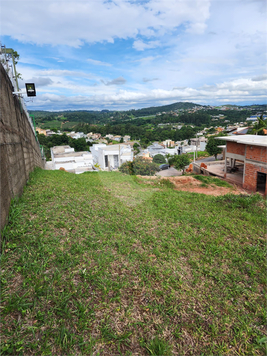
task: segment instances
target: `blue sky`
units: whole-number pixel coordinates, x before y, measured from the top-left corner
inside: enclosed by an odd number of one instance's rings
[[[113,0],[79,0],[75,1],[47,0],[0,0],[1,22],[0,36],[2,44],[17,51],[21,55],[16,69],[22,74],[21,88],[27,82],[36,82],[37,96],[32,100],[27,99],[28,109],[57,110],[91,109],[95,110],[110,109],[122,110],[169,104],[178,101],[189,101],[201,104],[221,104],[228,103],[239,104],[266,103],[267,85],[266,57],[267,51],[266,35],[267,19],[265,0],[150,0],[145,1]]]

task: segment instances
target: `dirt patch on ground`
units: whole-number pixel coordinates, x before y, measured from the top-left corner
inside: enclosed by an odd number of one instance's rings
[[[144,179],[151,180],[151,184],[156,179],[163,179],[168,180],[175,185],[175,190],[192,192],[199,193],[216,196],[224,195],[230,193],[238,195],[239,194],[247,194],[247,192],[238,186],[234,185],[230,188],[224,187],[220,187],[213,184],[208,186],[204,187],[202,182],[190,176],[181,176],[169,177],[149,176],[137,176]]]
[[[244,193],[244,191],[236,186],[232,186],[232,188],[222,187],[217,186],[213,185],[209,185],[208,187],[202,187],[203,183],[198,180],[192,177],[188,176],[179,176],[177,177],[162,177],[162,179],[167,179],[174,184],[175,188],[174,187],[175,190],[192,192],[199,193],[216,196],[223,195],[228,194],[226,193],[239,194]]]

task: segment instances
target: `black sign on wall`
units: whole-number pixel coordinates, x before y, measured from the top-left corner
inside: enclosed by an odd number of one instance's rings
[[[33,83],[25,83],[27,94],[28,97],[32,96],[36,96],[35,84]]]

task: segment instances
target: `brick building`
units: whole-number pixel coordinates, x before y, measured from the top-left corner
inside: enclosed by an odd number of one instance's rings
[[[245,189],[255,192],[257,191],[262,192],[267,195],[267,140],[267,136],[251,135],[244,135],[236,137],[230,136],[218,138],[226,141],[225,156],[225,163],[224,176],[227,180],[227,172],[234,172],[238,169],[240,174],[242,171],[242,184]]]

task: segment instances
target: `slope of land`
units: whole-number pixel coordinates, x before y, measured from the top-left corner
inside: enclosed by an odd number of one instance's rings
[[[162,180],[156,184],[149,185],[136,178],[113,172],[87,173],[75,175],[60,171],[44,171],[39,169],[33,173],[21,199],[11,209],[10,222],[3,231],[1,328],[2,354],[23,355],[61,354],[66,355],[212,355],[264,355],[266,341],[264,291],[266,284],[265,236],[266,224],[266,208],[264,200],[258,195],[246,196],[228,195],[218,197],[172,190],[169,182]]]

